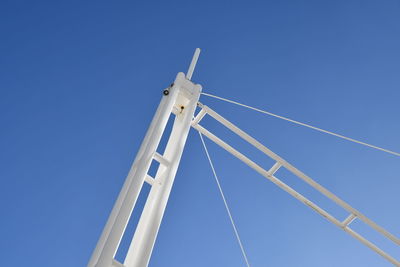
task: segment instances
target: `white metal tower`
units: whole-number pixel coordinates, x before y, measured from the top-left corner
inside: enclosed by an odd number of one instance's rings
[[[144,267],[148,265],[156,238],[167,203],[181,157],[190,128],[192,127],[245,163],[260,174],[297,199],[321,215],[326,219],[364,244],[396,266],[400,266],[400,262],[385,252],[361,235],[350,228],[350,224],[357,219],[362,221],[373,229],[398,245],[400,245],[400,240],[315,181],[233,124],[213,110],[199,102],[202,87],[192,82],[191,78],[201,50],[196,50],[187,74],[179,73],[171,86],[162,93],[164,94],[125,182],[90,260],[88,267]],[[267,170],[262,167],[199,124],[207,114],[268,156],[276,163]],[[276,177],[276,173],[280,168],[284,168],[333,201],[339,206],[348,211],[348,217],[343,220],[336,218]],[[151,188],[128,251],[123,264],[114,259],[132,212],[144,183],[148,183]],[[157,152],[159,144],[169,118],[172,113],[176,116],[165,151],[162,155]],[[153,160],[160,164],[154,178],[147,173]],[[194,116],[197,105],[202,109]]]
[[[104,267],[119,266],[132,267],[147,266],[149,261],[173,183],[199,98],[202,87],[190,81],[200,52],[197,48],[186,76],[182,73],[178,73],[174,83],[168,88],[164,90],[162,99],[150,125],[143,142],[128,175],[99,240],[88,265],[92,267]],[[151,189],[124,262],[124,264],[117,262],[114,258],[136,202],[144,182],[151,184]],[[164,154],[158,154],[157,149],[171,113],[175,115],[175,119]],[[149,168],[153,160],[160,162],[155,178],[148,175]]]

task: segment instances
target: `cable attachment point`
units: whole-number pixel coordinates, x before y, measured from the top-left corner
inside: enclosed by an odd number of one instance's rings
[[[169,95],[169,89],[171,89],[174,85],[174,83],[172,83],[168,88],[163,91],[163,93],[165,96]]]

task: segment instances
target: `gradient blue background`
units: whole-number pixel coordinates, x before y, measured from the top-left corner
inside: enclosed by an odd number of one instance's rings
[[[0,205],[1,209],[0,236],[1,266],[41,266],[58,267],[85,266],[88,261],[161,97],[161,91],[173,81],[177,72],[186,70],[196,46],[203,49],[193,80],[203,85],[204,91],[236,100],[400,152],[400,89],[400,1],[184,1],[64,1],[3,1],[0,5],[0,180]],[[368,266],[393,266],[385,260],[210,142],[206,140],[252,266],[305,266],[309,267]],[[400,236],[399,158],[202,96],[201,101],[213,108],[394,234]],[[149,266],[245,266],[196,131],[191,131],[151,261]],[[268,169],[273,163],[208,118],[203,124]],[[278,176],[343,220],[347,214],[284,171],[279,171]],[[381,239],[361,223],[355,223],[353,227],[399,258],[399,249],[389,242]]]

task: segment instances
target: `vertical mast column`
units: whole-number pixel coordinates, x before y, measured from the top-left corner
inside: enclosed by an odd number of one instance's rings
[[[99,267],[110,267],[112,263],[120,242],[141,189],[154,155],[162,136],[179,92],[177,88],[171,87],[168,95],[164,95],[155,114],[141,146],[122,188],[104,229],[93,253],[88,265],[90,267],[94,266]],[[178,77],[184,74],[179,72]]]
[[[189,131],[191,126],[191,121],[193,117],[201,91],[201,86],[195,84],[188,80],[183,76],[178,76],[175,85],[179,90],[178,96],[175,105],[175,121],[164,153],[162,157],[167,164],[160,164],[156,174],[155,179],[138,224],[131,244],[124,262],[124,266],[129,267],[143,267],[148,265],[152,251],[161,222],[171,190]]]
[[[144,267],[148,264],[165,209],[181,157],[201,91],[201,86],[190,81],[201,49],[196,49],[186,77],[184,73],[178,73],[174,83],[170,88],[166,90],[137,155],[123,186],[89,262],[87,267],[98,267],[127,266]],[[144,182],[149,181],[152,187],[148,197],[123,265],[114,259]],[[171,113],[176,115],[172,131],[163,156],[158,153],[157,149]],[[160,162],[155,178],[148,177],[148,172],[153,159]]]

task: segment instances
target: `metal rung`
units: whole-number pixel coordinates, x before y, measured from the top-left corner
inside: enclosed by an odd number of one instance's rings
[[[112,267],[125,267],[123,264],[114,259],[113,259],[112,263]]]
[[[157,152],[155,152],[154,157],[154,159],[160,163],[161,164],[165,166],[168,166],[170,164],[168,160],[163,157],[162,155]]]
[[[346,227],[347,226],[354,221],[357,217],[355,214],[351,214],[341,223],[343,227]]]
[[[271,174],[269,175],[274,175],[279,169],[282,165],[278,162],[276,162],[271,168],[268,172]]]
[[[192,125],[196,125],[197,124],[202,120],[207,113],[206,112],[204,109],[201,109],[201,110],[197,115],[192,121]]]
[[[176,106],[173,106],[172,111],[171,111],[174,115],[178,115],[180,111]]]
[[[151,185],[153,185],[155,183],[155,179],[149,175],[147,174],[145,178],[145,182],[146,182]]]

